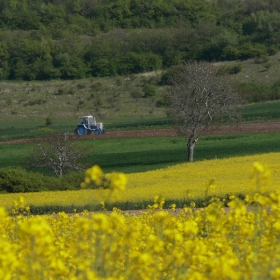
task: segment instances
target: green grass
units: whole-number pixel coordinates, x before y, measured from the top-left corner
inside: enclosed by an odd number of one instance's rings
[[[280,62],[279,57],[279,53],[268,57],[268,61],[261,61],[255,58],[245,60],[235,61],[227,61],[216,63],[216,65],[234,65],[239,64],[237,65],[242,65],[242,71],[235,75],[236,79],[240,82],[250,82],[250,81],[258,83],[262,83],[268,85],[270,85],[279,80]]]
[[[63,119],[56,119],[50,127],[44,126],[46,120],[34,118],[23,119],[17,120],[17,118],[12,118],[8,121],[4,119],[0,119],[0,141],[10,140],[14,139],[35,138],[47,136],[51,133],[59,133],[68,132],[72,133],[76,127],[77,121],[77,117],[73,116],[67,120]],[[144,129],[167,128],[173,127],[172,120],[166,117],[154,117],[149,115],[145,118],[141,118],[134,116],[128,118],[104,119],[97,119],[100,121],[104,121],[105,129],[106,131],[125,130]],[[240,111],[243,117],[242,122],[249,122],[280,121],[280,101],[273,101],[275,102],[257,103],[244,106]]]
[[[100,165],[105,172],[117,171],[128,173],[139,172],[161,168],[173,165],[187,161],[187,152],[186,141],[184,137],[156,137],[152,138],[126,139],[113,139],[87,140],[79,141],[78,145],[89,151],[91,153],[82,161],[89,166],[96,164]],[[210,136],[205,136],[200,139],[195,149],[195,161],[219,158],[224,158],[274,152],[280,152],[280,133],[265,133],[261,134],[245,134]],[[21,166],[26,168],[24,161],[35,144],[30,144],[0,145],[0,167],[13,166]]]
[[[254,121],[252,122],[261,121],[266,121],[279,120],[280,118],[280,102],[278,101],[271,101],[273,102],[260,103],[250,104],[245,106],[240,110],[243,118],[243,121],[249,121],[247,122]]]
[[[113,139],[111,143],[102,140],[98,140],[95,145],[99,152],[93,158],[86,159],[97,163],[107,172],[114,170],[117,171],[122,171],[127,173],[151,170],[168,166],[187,161],[187,149],[185,137],[163,137],[161,138],[133,139],[119,139],[116,143]],[[249,155],[280,151],[280,140],[279,142],[280,133],[268,133],[264,134],[225,135],[217,136],[212,136],[202,137],[195,149],[195,161],[205,160],[210,159]],[[111,152],[104,152],[108,150]]]

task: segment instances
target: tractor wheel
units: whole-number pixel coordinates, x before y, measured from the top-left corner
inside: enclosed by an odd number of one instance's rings
[[[100,131],[98,129],[94,131],[94,134],[99,135],[100,133]]]
[[[86,134],[86,129],[82,126],[81,126],[77,128],[77,132],[79,136],[80,135],[81,136]]]

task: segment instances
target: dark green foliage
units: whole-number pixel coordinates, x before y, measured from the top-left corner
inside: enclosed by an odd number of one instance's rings
[[[51,126],[53,124],[53,120],[49,117],[48,116],[45,120],[45,126]]]
[[[144,96],[143,96],[144,98],[151,97],[156,95],[157,91],[156,87],[153,85],[145,85],[143,88]]]
[[[239,91],[243,98],[250,103],[253,102],[259,102],[273,100],[279,100],[280,98],[280,82],[278,81],[273,84],[270,86],[261,83],[257,83],[252,81],[252,82],[243,83],[239,83],[238,88],[239,86]]]
[[[279,50],[280,42],[280,9],[276,1],[254,1],[248,0],[245,6],[241,1],[172,0],[174,1],[160,0],[151,1],[145,0],[92,1],[86,0],[72,1],[18,0],[8,1],[0,0],[0,79],[33,80],[68,79],[79,79],[91,76],[102,76],[124,75],[172,67],[179,64],[184,60],[194,59],[199,60],[216,61],[252,58],[275,54]]]
[[[69,190],[80,189],[80,183],[84,181],[85,173],[81,171],[82,172],[72,172],[68,173],[61,178],[59,180],[59,190]]]
[[[10,167],[6,168],[0,168],[0,191],[5,192],[13,193],[26,192],[36,192],[40,191],[47,190],[50,185],[51,187],[54,183],[51,178],[45,176],[39,173],[30,173],[25,170],[21,168],[13,168]]]
[[[173,80],[179,72],[182,66],[181,65],[179,66],[175,66],[170,68],[162,74],[160,82],[160,85],[172,85]]]
[[[157,100],[155,105],[157,106],[155,107],[165,107],[166,106],[166,102],[163,98],[158,100]]]
[[[11,167],[5,168],[0,168],[0,192],[16,193],[25,192],[37,192],[49,190],[69,190],[80,189],[80,184],[84,179],[84,172],[72,172],[68,174],[61,178],[56,178],[38,173],[29,172],[24,169],[20,167],[15,168]]]

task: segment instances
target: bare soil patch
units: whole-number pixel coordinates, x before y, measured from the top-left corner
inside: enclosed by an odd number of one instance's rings
[[[234,134],[259,133],[280,132],[280,122],[267,122],[263,123],[255,123],[241,124],[231,125],[215,126],[211,126],[208,131],[203,134],[206,135],[211,135]],[[71,138],[79,140],[86,139],[102,139],[125,138],[134,138],[157,137],[166,137],[179,136],[180,134],[179,130],[174,128],[175,129],[155,129],[143,130],[121,131],[109,131],[102,135],[98,135],[92,134],[84,136],[71,136]],[[0,144],[17,144],[33,142],[37,142],[43,139],[39,138],[35,139],[21,139],[9,141],[4,141],[0,142]]]

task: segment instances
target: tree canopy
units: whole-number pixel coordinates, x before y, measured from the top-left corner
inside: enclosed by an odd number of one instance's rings
[[[183,61],[191,59],[213,61],[231,60],[270,55],[278,51],[280,47],[280,35],[279,31],[280,5],[277,0],[248,0],[244,1],[234,0],[215,0],[211,1],[201,0],[157,0],[153,1],[143,0],[119,0],[115,1],[101,0],[0,0],[0,79],[33,80],[62,79],[76,79],[94,76],[124,75],[128,74],[167,68],[171,66],[178,65]]]

